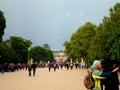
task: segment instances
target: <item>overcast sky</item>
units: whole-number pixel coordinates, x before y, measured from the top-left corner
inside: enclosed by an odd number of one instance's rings
[[[64,48],[63,44],[65,41],[69,41],[72,34],[72,33],[76,32],[79,27],[83,25],[88,21],[89,21],[97,25],[98,24],[101,22],[104,16],[108,16],[109,12],[109,8],[113,7],[114,6],[116,2],[120,2],[119,0],[0,0],[0,10],[4,12],[4,15],[6,19],[6,23],[7,27],[6,27],[4,36],[4,40],[9,39],[10,36],[19,36],[21,37],[32,41],[32,46],[40,45],[41,46],[44,44],[49,44],[51,49],[54,50],[63,50]]]

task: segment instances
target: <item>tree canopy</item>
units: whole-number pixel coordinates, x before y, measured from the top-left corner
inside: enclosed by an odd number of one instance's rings
[[[4,30],[6,27],[6,21],[2,11],[0,11],[0,42],[2,42],[2,37],[4,34]]]
[[[28,50],[32,43],[30,40],[27,40],[21,37],[13,36],[11,36],[10,39],[11,48],[16,52],[18,59],[19,57],[20,63],[26,63],[28,60]]]
[[[70,41],[66,41],[64,44],[65,48],[65,52],[69,57],[74,58],[84,58],[90,63],[94,61],[96,59],[100,59],[98,60],[109,58],[115,60],[120,60],[120,28],[120,3],[116,3],[113,7],[109,9],[109,16],[104,16],[103,20],[98,26],[93,24],[90,22],[88,22],[84,25],[79,28],[76,32],[72,34]]]
[[[54,59],[53,56],[53,54],[51,50],[48,50],[43,48],[39,46],[33,46],[35,47],[31,47],[29,51],[29,58],[32,58],[34,61],[39,63],[40,62],[46,62],[50,61]]]
[[[76,32],[72,34],[70,42],[66,41],[64,44],[64,45],[66,48],[65,47],[65,52],[68,56],[70,58],[74,59],[78,58],[82,58],[87,59],[88,51],[89,46],[90,48],[90,42],[92,39],[92,38],[95,34],[96,25],[93,24],[89,22],[87,22],[87,23],[79,28]]]

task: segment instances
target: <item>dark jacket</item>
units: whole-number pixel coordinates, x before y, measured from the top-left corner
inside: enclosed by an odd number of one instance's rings
[[[106,79],[102,81],[102,84],[106,85],[105,86],[105,90],[119,90],[119,84],[118,73],[116,72],[107,71],[103,71],[102,76],[104,76],[106,77]],[[105,75],[106,75],[107,76],[105,76]]]

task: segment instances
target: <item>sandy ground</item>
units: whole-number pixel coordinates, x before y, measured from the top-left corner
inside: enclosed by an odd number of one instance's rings
[[[83,80],[83,79],[85,75],[88,72],[85,70],[78,70],[80,69],[76,70],[77,69],[69,70],[63,69],[58,70],[55,72],[52,70],[50,73],[47,68],[43,68],[39,69],[39,67],[36,72],[36,76],[34,78],[33,76],[31,77],[28,76],[28,71],[24,70],[17,72],[13,72],[13,73],[11,72],[3,74],[5,75],[0,74],[0,90],[88,90],[84,87]]]
[[[87,74],[86,70],[79,70],[73,69],[75,70],[69,70],[63,69],[57,70],[55,73],[52,69],[50,73],[47,68],[43,68],[39,69],[39,67],[36,72],[36,76],[34,78],[33,76],[31,77],[28,76],[28,71],[24,70],[17,72],[13,72],[3,74],[5,75],[0,74],[0,90],[88,90],[84,87],[83,82],[83,78],[85,74],[86,72]]]

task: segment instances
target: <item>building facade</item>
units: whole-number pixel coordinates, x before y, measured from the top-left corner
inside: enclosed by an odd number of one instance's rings
[[[65,51],[53,51],[54,59],[55,57],[56,62],[65,62],[67,59],[67,55],[63,52]]]

